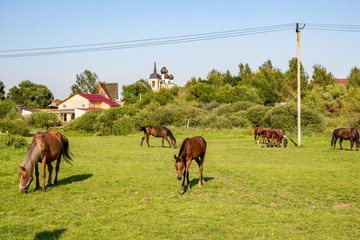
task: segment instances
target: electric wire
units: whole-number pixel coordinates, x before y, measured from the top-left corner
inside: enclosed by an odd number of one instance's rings
[[[147,47],[152,46],[172,44],[191,42],[210,40],[234,37],[275,32],[289,30],[293,28],[293,24],[286,24],[282,25],[279,25],[263,27],[217,32],[197,34],[169,37],[127,41],[117,42],[90,44],[77,45],[54,47],[40,48],[9,50],[2,50],[1,53],[16,53],[14,54],[6,54],[0,55],[1,58],[26,57],[48,55],[66,54],[98,51],[113,50],[129,48]],[[42,51],[44,50],[51,50],[49,51]]]

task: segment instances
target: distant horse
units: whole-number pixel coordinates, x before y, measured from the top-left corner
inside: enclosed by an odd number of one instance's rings
[[[55,177],[54,184],[57,184],[57,179],[61,160],[61,156],[63,156],[65,161],[69,163],[72,159],[70,155],[68,139],[63,135],[57,131],[49,131],[45,132],[39,132],[34,136],[30,145],[26,153],[21,166],[18,163],[19,171],[19,177],[20,183],[19,188],[20,192],[26,193],[30,185],[33,180],[33,170],[35,166],[36,182],[36,189],[40,188],[39,187],[39,176],[38,163],[42,163],[42,172],[41,174],[43,182],[42,183],[42,192],[45,192],[45,169],[47,164],[49,174],[47,186],[51,186],[51,181],[53,166],[52,168],[51,162],[57,160],[56,169],[56,173]]]
[[[354,128],[338,128],[333,131],[331,142],[331,146],[334,146],[334,150],[335,148],[336,142],[339,137],[340,139],[339,143],[341,150],[343,150],[342,143],[343,140],[350,140],[351,152],[353,147],[354,141],[356,141],[356,151],[359,151],[360,143],[359,139],[359,135],[358,131]]]
[[[255,144],[259,143],[261,135],[261,131],[268,129],[270,128],[266,128],[258,126],[254,129],[254,134]],[[259,137],[258,139],[256,138]]]
[[[274,131],[279,135],[280,141],[280,145],[283,141],[283,143],[284,148],[287,148],[288,141],[284,131],[282,131],[284,130],[280,128],[278,129],[269,129]]]
[[[202,175],[203,169],[204,158],[206,151],[207,144],[204,138],[200,136],[197,136],[192,138],[187,138],[182,142],[178,156],[174,155],[175,160],[175,167],[177,172],[177,176],[178,180],[182,180],[182,171],[185,164],[185,170],[183,174],[184,179],[183,180],[181,189],[180,194],[184,194],[185,177],[187,179],[188,190],[190,189],[189,178],[189,168],[191,163],[194,158],[199,166],[200,175],[199,180],[199,187],[201,187],[205,182]]]
[[[272,129],[265,129],[261,131],[260,135],[261,135],[261,139],[260,139],[259,143],[259,147],[260,147],[260,143],[262,138],[264,146],[266,149],[265,139],[268,143],[269,148],[270,147],[270,143],[275,143],[279,148],[280,146],[280,138],[278,133]]]
[[[146,137],[146,141],[149,148],[150,147],[149,143],[149,139],[150,135],[154,136],[155,137],[162,137],[162,147],[164,147],[164,139],[166,139],[169,144],[170,149],[172,144],[174,147],[175,149],[177,147],[176,142],[176,140],[171,132],[168,128],[164,127],[156,127],[148,125],[149,126],[141,126],[139,123],[139,131],[144,131],[144,137],[142,138],[141,145],[142,146],[144,140]],[[168,139],[167,137],[169,137],[171,141],[171,144]]]

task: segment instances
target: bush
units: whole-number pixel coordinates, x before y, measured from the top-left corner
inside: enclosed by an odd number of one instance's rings
[[[294,103],[287,103],[289,104],[280,105],[273,108],[265,114],[264,123],[266,126],[274,128],[282,128],[286,131],[292,131],[297,129],[297,105]],[[324,117],[314,110],[310,108],[305,105],[302,105],[301,112],[301,125],[303,129],[307,129],[314,132],[320,132],[324,130]]]
[[[0,132],[4,132],[3,133],[7,132],[11,134],[25,136],[29,134],[29,131],[25,122],[23,119],[17,119],[13,120],[7,119],[0,119]]]
[[[247,110],[246,115],[247,119],[250,121],[253,127],[260,125],[264,125],[263,119],[264,120],[266,114],[270,109],[271,108],[260,105],[256,105],[251,107]]]
[[[112,135],[127,135],[133,132],[134,130],[134,125],[129,116],[125,115],[125,116],[113,122]]]
[[[32,113],[27,119],[27,121],[28,125],[34,128],[44,128],[48,129],[49,126],[56,126],[60,125],[60,121],[57,114],[53,113],[40,112],[36,113]]]
[[[11,134],[7,133],[0,133],[0,149],[1,149],[12,146],[16,148],[21,148],[27,145],[25,138],[24,138],[20,136],[15,136]]]
[[[71,131],[71,130],[75,131],[94,132],[96,123],[98,122],[102,113],[102,110],[91,110],[82,115],[82,116],[71,121],[64,126],[64,131]]]
[[[14,104],[11,102],[3,100],[0,100],[0,119],[5,118],[7,115],[11,110],[16,108]]]

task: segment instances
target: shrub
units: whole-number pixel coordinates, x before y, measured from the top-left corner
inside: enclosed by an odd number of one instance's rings
[[[27,122],[29,126],[36,128],[47,128],[50,126],[56,126],[60,125],[60,121],[57,114],[53,113],[39,112],[37,113],[33,113],[27,118]]]
[[[25,122],[23,119],[17,119],[13,120],[7,119],[4,119],[0,120],[0,132],[7,132],[11,134],[20,135],[24,136],[28,135],[29,131]]]
[[[273,108],[265,114],[264,123],[267,126],[274,128],[282,128],[287,131],[292,131],[297,129],[297,105],[294,103],[287,103],[289,104],[280,105]],[[305,105],[302,105],[301,112],[301,124],[303,129],[307,128],[308,129],[314,132],[320,132],[324,130],[324,120],[323,116],[316,111],[310,108]]]
[[[15,105],[11,102],[3,100],[0,100],[0,119],[5,118],[8,113],[10,112],[10,110],[15,108]]]
[[[16,148],[21,148],[27,145],[25,138],[24,138],[20,136],[15,136],[11,134],[7,133],[0,133],[0,149],[6,148],[7,147],[12,146]]]
[[[82,116],[71,121],[64,126],[64,131],[71,131],[69,130],[77,131],[94,132],[96,123],[99,121],[100,116],[102,113],[102,111],[100,110],[92,110],[82,115]]]
[[[125,116],[113,122],[112,135],[127,135],[133,132],[134,130],[134,125],[129,116],[125,115]]]
[[[256,105],[251,107],[247,110],[246,115],[247,119],[249,120],[254,127],[259,125],[259,126],[264,124],[263,120],[265,116],[265,115],[270,109],[271,108],[260,105]]]

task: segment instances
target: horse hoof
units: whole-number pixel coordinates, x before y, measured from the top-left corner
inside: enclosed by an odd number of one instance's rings
[[[43,189],[42,188],[41,193],[45,193],[45,189]]]
[[[198,184],[200,188],[202,187],[201,183]]]

